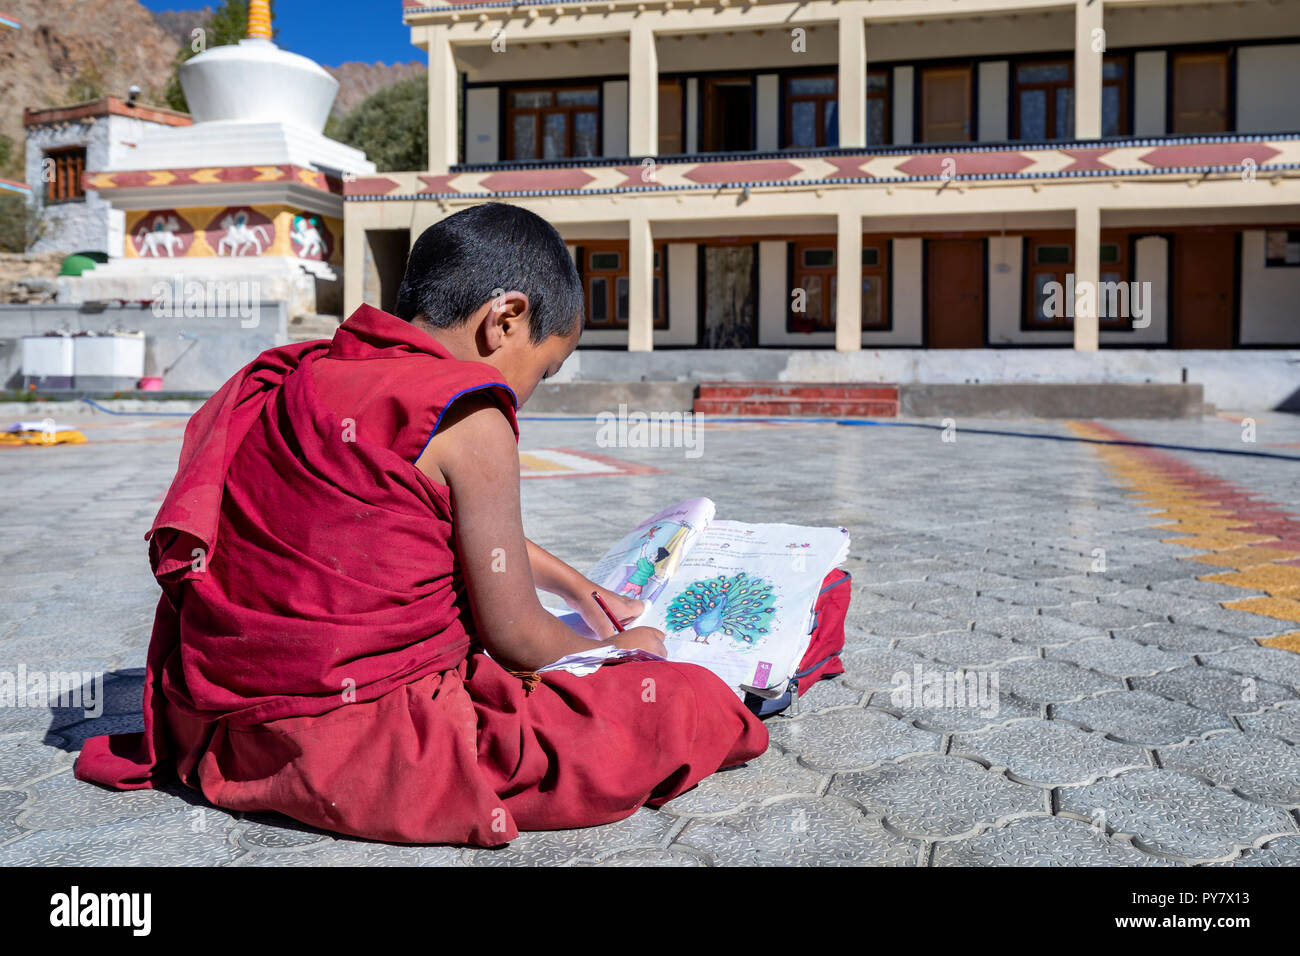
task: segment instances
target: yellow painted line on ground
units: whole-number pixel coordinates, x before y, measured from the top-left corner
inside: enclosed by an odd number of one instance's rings
[[[1259,639],[1258,643],[1262,645],[1278,648],[1296,653],[1300,653],[1300,631],[1268,638]]]
[[[1268,596],[1270,597],[1254,597],[1241,600],[1223,603],[1223,607],[1244,611],[1277,619],[1300,623],[1300,601],[1285,598]]]
[[[1259,547],[1241,547],[1212,554],[1185,556],[1179,559],[1241,570],[1268,565],[1278,561],[1296,560],[1295,552]],[[1206,576],[1201,580],[1211,580],[1214,576]]]
[[[1256,521],[1235,517],[1234,511],[1200,490],[1163,471],[1132,448],[1124,446],[1099,446],[1094,449],[1105,461],[1115,476],[1132,489],[1124,495],[1137,505],[1160,509],[1150,527],[1187,534],[1165,538],[1161,541],[1211,553],[1181,558],[1235,570],[1201,576],[1197,579],[1264,593],[1268,595],[1221,603],[1223,607],[1300,623],[1300,567],[1277,562],[1294,561],[1299,555],[1293,551],[1250,546],[1278,540],[1276,536],[1232,529],[1252,526]],[[1300,653],[1300,630],[1279,636],[1257,639],[1258,644]],[[1079,437],[1108,440],[1114,435],[1085,422],[1070,421],[1066,425]]]
[[[524,472],[544,471],[569,471],[573,469],[569,466],[525,452],[519,452],[519,459]]]
[[[1272,564],[1256,567],[1245,571],[1208,575],[1199,579],[1259,591],[1263,591],[1274,597],[1291,598],[1300,598],[1300,566]]]

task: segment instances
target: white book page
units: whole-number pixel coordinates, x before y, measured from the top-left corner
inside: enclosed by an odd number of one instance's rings
[[[824,577],[847,557],[850,537],[845,529],[714,521],[698,539],[655,604],[639,621],[664,631],[669,660],[697,663],[714,672],[743,697],[742,686],[764,689],[783,683],[794,671],[808,646],[811,615]]]
[[[590,580],[617,593],[637,598],[653,605],[688,553],[713,518],[716,508],[709,498],[687,499],[658,513],[629,532],[600,559],[587,575]],[[629,626],[644,623],[644,614]]]

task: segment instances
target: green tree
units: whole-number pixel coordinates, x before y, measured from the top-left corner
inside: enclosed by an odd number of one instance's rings
[[[0,133],[0,177],[22,180],[26,177],[20,156],[11,137]]]
[[[380,171],[406,171],[427,169],[428,163],[428,86],[426,77],[422,75],[403,80],[382,89],[371,95],[341,119],[327,125],[327,133],[334,138],[364,151]]]
[[[236,44],[246,37],[248,28],[248,4],[243,0],[223,0],[223,4],[196,28],[203,31],[182,44],[177,56],[175,65],[163,94],[166,105],[175,110],[190,112],[179,78],[179,69],[182,64],[198,54],[214,47]],[[274,18],[274,0],[271,1],[271,11]],[[278,29],[273,27],[273,34],[278,35]]]
[[[49,223],[47,216],[39,206],[24,196],[13,192],[0,192],[0,252],[24,253],[48,231]]]

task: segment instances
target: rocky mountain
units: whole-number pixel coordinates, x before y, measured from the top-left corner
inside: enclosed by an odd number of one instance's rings
[[[341,115],[351,110],[370,95],[392,84],[418,75],[423,76],[428,70],[424,63],[413,61],[394,65],[348,62],[335,67],[325,67],[340,82],[340,90],[333,109],[334,115]]]
[[[22,113],[24,105],[39,108],[69,103],[69,88],[75,85],[82,90],[99,90],[124,96],[131,83],[138,84],[145,92],[144,99],[156,102],[171,70],[179,44],[137,0],[0,0],[0,8],[22,21],[24,29],[0,31],[0,132],[10,137],[20,148],[23,140]]]
[[[213,7],[205,7],[198,10],[154,11],[153,16],[158,25],[181,44],[189,44],[192,40],[192,31],[204,23],[210,16],[213,11]]]

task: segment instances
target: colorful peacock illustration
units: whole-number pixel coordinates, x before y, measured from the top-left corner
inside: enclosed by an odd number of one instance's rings
[[[666,611],[666,625],[669,630],[679,632],[691,628],[695,633],[694,642],[709,643],[709,637],[720,632],[744,647],[755,646],[762,635],[766,635],[775,607],[772,586],[760,578],[751,578],[743,571],[731,577],[723,575],[694,582],[673,599]]]

